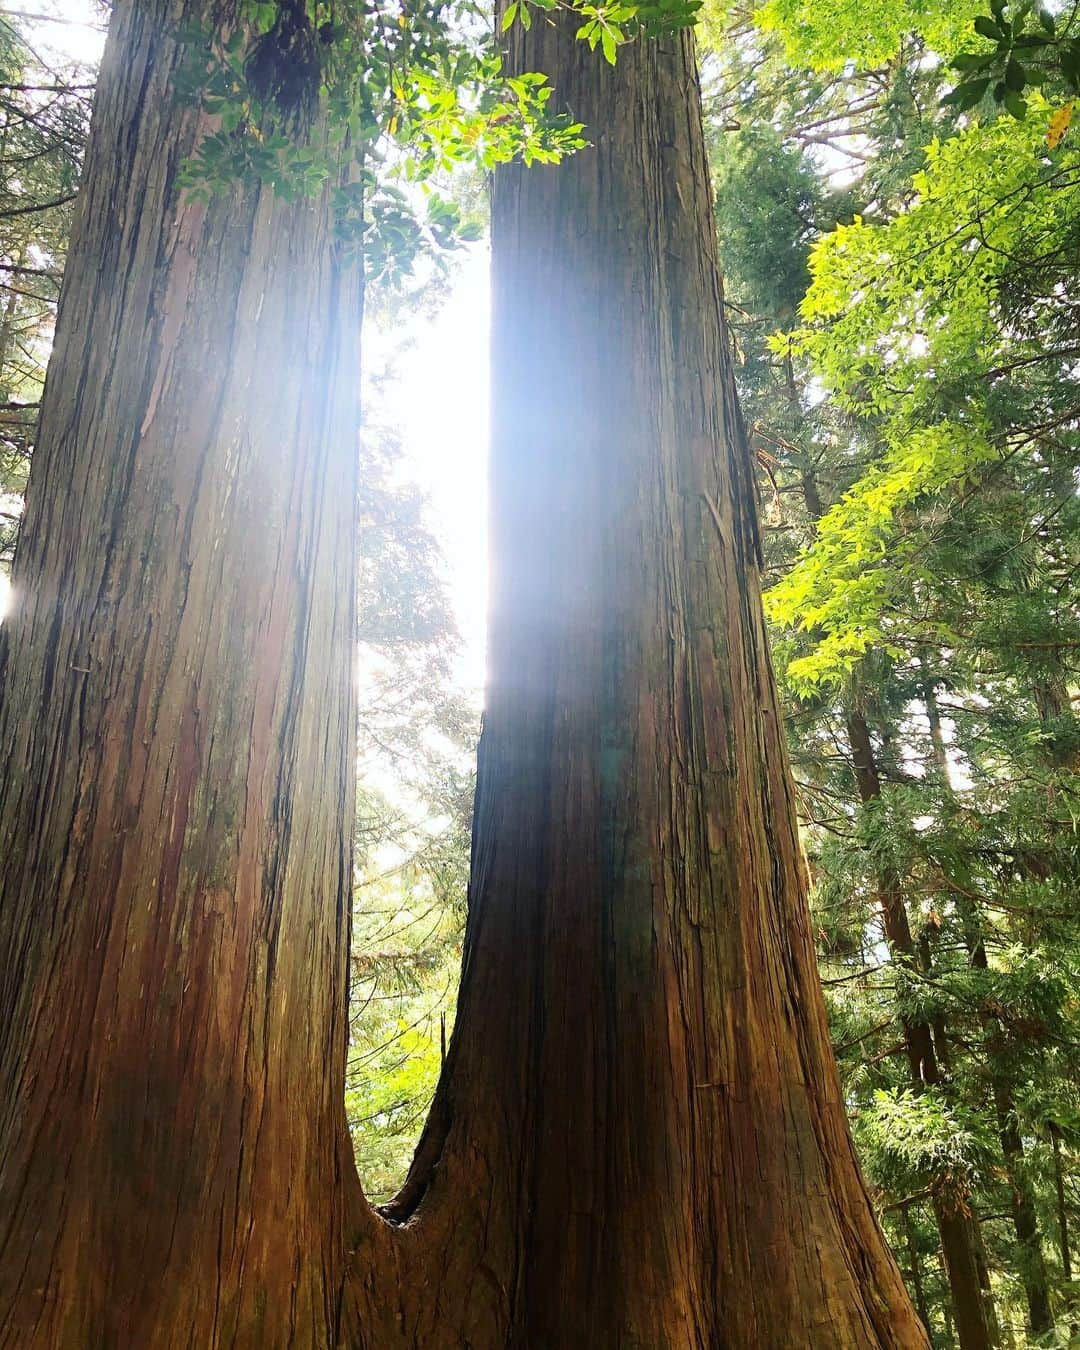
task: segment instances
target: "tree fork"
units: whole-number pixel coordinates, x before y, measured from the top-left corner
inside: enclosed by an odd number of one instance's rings
[[[16,571],[17,610],[0,637],[0,749],[8,766],[0,792],[0,1348],[107,1347],[479,1347],[924,1347],[927,1341],[876,1223],[851,1147],[818,988],[783,738],[759,606],[753,492],[727,355],[691,36],[634,45],[610,71],[560,19],[511,36],[513,66],[551,72],[565,101],[590,124],[594,146],[558,170],[509,168],[497,174],[494,209],[495,371],[491,683],[481,757],[461,1009],[431,1118],[403,1194],[379,1217],[359,1196],[343,1112],[353,753],[352,681],[358,275],[335,260],[327,201],[289,206],[248,188],[200,207],[180,200],[175,175],[199,134],[199,117],[173,100],[174,24],[222,19],[218,6],[189,0],[122,1],[113,15]]]

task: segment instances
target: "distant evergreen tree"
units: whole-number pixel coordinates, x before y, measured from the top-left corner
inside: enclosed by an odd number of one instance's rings
[[[920,1313],[942,1345],[1021,1335],[1065,1345],[1075,1318],[1069,1230],[1075,1231],[1080,933],[1076,716],[1080,531],[1073,291],[1080,212],[1071,145],[1046,145],[1051,108],[1033,110],[1029,121],[970,126],[941,100],[949,78],[909,12],[890,49],[862,55],[840,8],[826,33],[775,3],[766,12],[774,32],[735,27],[731,42],[715,44],[713,126],[721,244],[742,358],[738,371],[761,471],[776,648],[788,693],[788,724],[813,875],[820,960],[857,1141]],[[965,1223],[982,1293],[984,1327],[965,1326],[963,1282],[937,1264],[951,1213]],[[968,18],[947,31],[964,42]],[[842,51],[855,65],[833,74]]]

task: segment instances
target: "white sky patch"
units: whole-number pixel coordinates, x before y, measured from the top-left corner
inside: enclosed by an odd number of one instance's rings
[[[403,456],[402,476],[417,484],[429,499],[428,522],[446,556],[448,593],[463,641],[454,676],[462,690],[479,692],[484,685],[488,562],[487,493],[490,304],[487,247],[473,246],[454,274],[449,295],[435,315],[419,314],[393,335],[393,343],[409,342],[393,363],[394,380],[383,390],[380,411],[400,435]],[[368,335],[368,350],[377,350],[390,339],[376,330]]]
[[[50,56],[93,64],[100,60],[105,38],[106,10],[92,0],[37,0],[28,11],[42,17],[31,20],[20,19],[20,31],[24,33],[39,56],[46,59]]]

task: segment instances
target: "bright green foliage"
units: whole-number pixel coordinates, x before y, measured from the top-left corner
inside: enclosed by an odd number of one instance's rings
[[[958,54],[951,63],[960,79],[946,100],[964,111],[991,99],[1021,121],[1028,113],[1027,92],[1041,88],[1051,97],[1074,97],[1080,93],[1080,36],[1076,35],[1076,9],[1057,18],[1050,8],[1030,0],[1009,7],[1004,0],[991,0],[989,13],[980,14],[973,22],[975,46]],[[1047,142],[1054,148],[1060,138],[1057,129],[1050,131]],[[1065,125],[1071,120],[1071,107]]]
[[[655,37],[694,24],[703,0],[650,0],[646,3],[620,3],[596,5],[580,0],[564,4],[557,0],[511,0],[504,9],[500,26],[504,33],[518,21],[526,31],[533,25],[534,13],[541,15],[564,9],[581,17],[576,37],[587,42],[591,50],[600,49],[609,64],[615,65],[618,47],[636,39]]]
[[[981,1122],[962,1111],[942,1093],[896,1086],[873,1088],[857,1118],[856,1137],[865,1155],[874,1157],[876,1179],[891,1190],[902,1193],[916,1191],[932,1177],[937,1188],[966,1198],[974,1174],[986,1164],[994,1149],[990,1138],[980,1135]]]
[[[798,624],[814,636],[814,649],[792,663],[791,679],[802,688],[822,679],[838,680],[875,643],[893,644],[898,629],[911,637],[912,615],[902,601],[925,576],[929,561],[923,541],[905,533],[911,510],[966,493],[1016,454],[1032,454],[1045,435],[1069,436],[1073,399],[1065,373],[1079,350],[1070,319],[1053,298],[1080,230],[1080,161],[1068,146],[1050,154],[1044,143],[1049,111],[1045,106],[1027,121],[1000,120],[928,146],[925,170],[915,177],[916,201],[884,225],[856,220],[824,237],[810,255],[812,281],[802,305],[805,326],[774,344],[807,360],[837,406],[864,420],[864,438],[876,446],[874,465],[822,519],[813,545],[768,597],[769,611],[781,624]],[[1017,276],[1036,290],[1017,308]],[[943,643],[954,638],[947,627],[935,631]]]
[[[947,0],[945,4],[932,0],[884,0],[871,6],[860,0],[817,0],[811,5],[798,0],[769,0],[754,13],[759,26],[782,37],[787,58],[794,65],[805,65],[817,70],[840,70],[851,64],[864,71],[892,61],[912,35],[923,40],[926,46],[945,55],[955,52],[969,32],[973,20],[982,10],[984,0]]]
[[[796,624],[817,638],[810,652],[787,661],[787,678],[793,688],[804,693],[823,681],[837,682],[872,649],[884,649],[896,656],[904,654],[895,639],[910,632],[907,617],[893,618],[899,604],[923,569],[924,540],[901,527],[907,511],[929,496],[962,483],[979,466],[996,458],[996,451],[986,436],[955,422],[942,422],[896,437],[880,462],[872,466],[820,520],[812,547],[767,596],[767,613],[779,624]]]
[[[855,411],[893,411],[896,393],[906,394],[923,373],[945,362],[985,360],[989,348],[1009,340],[999,330],[999,298],[1010,260],[1028,254],[1036,240],[1044,250],[1067,243],[1075,226],[1080,162],[1071,151],[1050,156],[1043,145],[1049,111],[1022,127],[1006,121],[972,128],[943,142],[935,140],[927,146],[925,169],[914,177],[917,200],[884,225],[858,219],[822,239],[811,256],[812,283],[802,306],[805,319],[829,326],[805,329],[796,339],[832,392]]]

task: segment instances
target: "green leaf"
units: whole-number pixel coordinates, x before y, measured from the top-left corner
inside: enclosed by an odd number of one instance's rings
[[[1026,73],[1024,67],[1013,56],[1006,64],[1004,79],[1007,90],[1017,93],[1023,90],[1026,82]]]
[[[965,111],[973,107],[983,99],[991,82],[990,77],[962,82],[948,95],[941,102],[954,107],[959,111]]]
[[[604,27],[602,31],[602,47],[604,55],[610,65],[615,65],[617,53],[617,43],[614,34],[608,27]]]
[[[997,42],[1001,37],[1006,35],[995,21],[988,16],[980,15],[974,21],[973,27],[978,34],[991,40]]]
[[[506,32],[513,24],[517,15],[518,7],[517,0],[511,0],[504,12],[501,23],[501,31]]]

